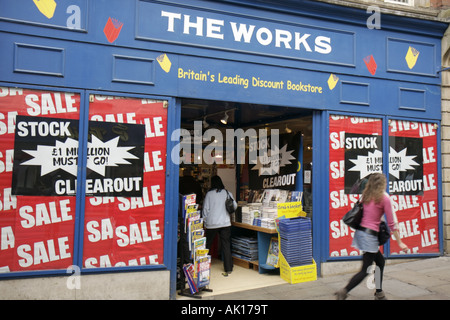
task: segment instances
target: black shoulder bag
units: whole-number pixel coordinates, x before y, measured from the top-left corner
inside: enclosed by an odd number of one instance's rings
[[[232,198],[229,194],[227,190],[225,190],[227,193],[227,198],[225,202],[225,206],[228,213],[230,214],[235,212],[234,204],[234,200]]]
[[[363,204],[358,200],[355,204],[352,209],[347,212],[342,219],[344,223],[355,230],[359,228],[362,219],[363,213]]]
[[[383,245],[389,240],[390,236],[390,230],[387,224],[383,219],[380,223],[379,229],[378,236],[379,245]]]

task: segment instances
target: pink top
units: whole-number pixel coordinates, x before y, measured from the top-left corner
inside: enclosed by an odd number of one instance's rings
[[[386,214],[387,223],[391,231],[396,230],[396,225],[394,221],[392,207],[389,195],[385,194],[384,198],[380,203],[376,203],[373,201],[367,204],[364,204],[364,208],[362,220],[360,226],[379,232],[379,225],[383,214]]]

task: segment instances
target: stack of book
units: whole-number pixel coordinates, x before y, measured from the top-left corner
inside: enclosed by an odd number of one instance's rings
[[[261,212],[261,218],[264,218],[275,219],[278,217],[278,213],[276,203],[274,207],[270,206],[263,206]]]
[[[254,218],[253,221],[253,225],[256,226],[261,227],[261,218]]]
[[[276,220],[278,216],[277,204],[288,202],[301,202],[302,191],[291,191],[276,189],[265,189],[267,190],[252,191],[251,189],[248,199],[249,203],[241,205],[239,214],[235,216],[235,221],[256,226],[272,229],[276,229]]]
[[[258,242],[256,238],[243,236],[236,236],[231,239],[232,247],[232,254],[233,256],[241,259],[250,261],[254,261],[258,260]]]
[[[290,191],[287,198],[286,202],[298,202],[302,200],[303,192],[301,191]]]
[[[292,267],[309,264],[312,264],[312,246],[311,225],[311,221],[309,218],[299,217],[298,218],[282,219],[279,221],[280,239],[280,246],[281,252],[288,263]]]
[[[276,229],[276,220],[272,218],[262,218],[261,221],[261,227],[269,229]]]
[[[250,190],[249,194],[247,199],[246,197],[247,203],[262,203],[265,205],[270,205],[275,203],[274,207],[276,207],[276,203],[290,202],[294,202],[301,201],[303,193],[302,191],[290,191],[278,189],[266,189],[262,190]]]
[[[273,207],[277,208],[276,207],[278,202],[279,203],[286,202],[289,195],[289,191],[285,190],[275,189],[266,189],[263,194],[262,201],[263,205]]]
[[[259,203],[253,203],[246,206],[242,207],[242,223],[244,223],[252,225],[254,224],[254,219],[256,218],[260,218],[261,216],[261,204]]]

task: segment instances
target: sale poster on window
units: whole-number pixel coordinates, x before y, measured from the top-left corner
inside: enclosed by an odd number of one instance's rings
[[[25,161],[39,161],[32,154],[40,148],[55,147],[55,142],[77,137],[80,102],[80,94],[63,92],[52,92],[14,88],[0,87],[0,272],[14,272],[55,269],[64,269],[73,264],[75,207],[75,197],[64,194],[57,196],[47,188],[53,185],[52,179],[47,179],[57,172],[69,180],[71,174],[59,169],[54,171],[52,166],[31,165],[17,166],[15,160],[17,155]],[[24,142],[23,150],[14,144],[16,135],[19,135],[19,145]]]
[[[86,195],[93,196],[103,196],[142,197],[143,193],[143,173],[145,138],[145,125],[141,124],[131,124],[108,122],[90,121],[87,151]]]
[[[12,188],[12,195],[40,195],[44,196],[59,195],[76,195],[76,189],[79,154],[77,133],[80,121],[68,119],[16,116],[16,132],[14,146],[14,158]],[[145,129],[144,125],[103,122],[90,122],[90,126],[86,156],[87,179],[85,184],[86,194],[98,196],[142,196],[143,168]]]
[[[16,120],[16,127],[14,145],[14,156],[12,186],[12,195],[41,196],[76,195],[76,181],[78,166],[78,134],[79,120],[69,119],[21,116],[17,115]]]
[[[380,135],[355,133],[348,133],[346,132],[344,137],[345,145],[345,158],[344,167],[346,168],[344,180],[345,186],[345,194],[360,194],[364,185],[364,181],[368,178],[370,174],[382,172],[382,164],[383,160],[382,147],[382,138]]]
[[[86,178],[82,183],[86,194],[84,212],[76,212],[77,186],[80,167],[79,134],[80,94],[56,92],[0,87],[0,272],[13,272],[66,269],[73,264],[75,248],[74,235],[76,215],[84,215],[84,220],[80,219],[84,231],[82,268],[152,265],[163,263],[164,247],[164,213],[167,122],[167,106],[164,102],[142,99],[93,96],[91,100],[85,155],[86,166],[80,169],[85,170]]]
[[[93,141],[98,138],[104,143],[108,142],[117,151],[111,152],[118,159],[115,166],[100,165],[87,172],[87,186],[94,192],[97,188],[106,192],[108,188],[123,190],[121,195],[92,196],[86,192],[83,251],[83,268],[136,266],[162,264],[164,251],[164,216],[167,121],[167,109],[162,101],[100,96],[94,96],[89,106],[89,131]],[[116,170],[121,168],[106,185],[103,178],[111,170]],[[135,188],[140,194],[127,194],[127,190]],[[110,122],[111,129],[103,128],[105,122]],[[100,148],[92,151],[91,155],[102,152]],[[99,184],[93,181],[99,179]],[[138,162],[142,157],[142,163]]]
[[[381,172],[383,152],[382,147],[382,119],[357,117],[337,116],[332,115],[330,119],[329,162],[330,166],[329,177],[330,184],[329,189],[329,240],[330,256],[354,256],[359,255],[359,251],[351,246],[354,231],[342,222],[342,218],[359,198],[363,188],[365,179],[372,173]]]
[[[250,153],[258,148],[259,157],[257,159],[256,164],[249,166],[249,188],[253,190],[268,189],[274,188],[286,190],[295,190],[297,183],[297,174],[299,166],[299,161],[302,161],[299,151],[302,150],[301,132],[296,133],[270,135],[267,140],[260,137],[260,142],[249,146]]]
[[[402,240],[411,249],[411,253],[439,253],[439,245],[438,190],[437,143],[437,128],[435,124],[409,121],[391,120],[389,127],[389,190],[397,216],[399,227],[399,233]],[[400,249],[395,241],[390,241],[390,254],[400,254]]]

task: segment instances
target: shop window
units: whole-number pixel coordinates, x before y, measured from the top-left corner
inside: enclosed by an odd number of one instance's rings
[[[80,95],[76,93],[32,90],[17,88],[0,87],[0,242],[0,273],[60,269],[64,269],[73,264],[75,212],[75,190],[69,191],[62,186],[75,184],[77,168],[77,152],[78,124],[80,105]]]
[[[82,266],[87,268],[162,264],[164,251],[164,222],[167,108],[166,102],[143,99],[91,96],[87,148],[79,151],[80,93],[46,91],[0,87],[0,273],[53,270],[65,270],[74,263],[74,254],[79,243],[74,243],[75,217],[83,213],[76,212],[77,182],[81,181],[79,175],[79,164],[83,165],[86,178],[81,189],[86,192],[84,219],[83,257]],[[82,162],[80,154],[86,156]]]
[[[397,216],[399,227],[399,234],[411,250],[411,253],[439,253],[439,234],[438,203],[437,128],[435,124],[431,123],[396,120],[389,120],[389,190]],[[400,251],[395,241],[390,241],[390,254],[398,254]]]
[[[382,120],[377,118],[352,117],[346,116],[330,115],[329,148],[329,243],[329,253],[331,257],[350,256],[359,255],[359,251],[351,246],[354,231],[344,224],[341,219],[360,197],[367,177],[372,173],[383,171],[382,126]]]
[[[414,0],[383,0],[387,3],[390,3],[403,5],[410,6],[414,6]]]
[[[84,223],[83,268],[108,267],[117,267],[162,264],[164,251],[164,222],[167,110],[165,102],[150,100],[91,95],[89,107],[89,128],[87,156],[85,216]]]
[[[383,165],[382,119],[340,116],[331,115],[330,120],[329,152],[330,162],[329,179],[330,183],[329,206],[329,253],[331,257],[337,257],[359,255],[359,251],[351,246],[354,231],[346,226],[341,219],[359,198],[363,188],[364,180],[369,174],[376,172],[388,173],[389,179],[388,191],[391,197],[401,238],[410,248],[410,254],[428,254],[439,253],[438,183],[437,150],[437,124],[399,120],[389,120],[389,140],[387,160],[389,165]],[[401,253],[395,241],[389,241],[389,255],[396,255]]]

